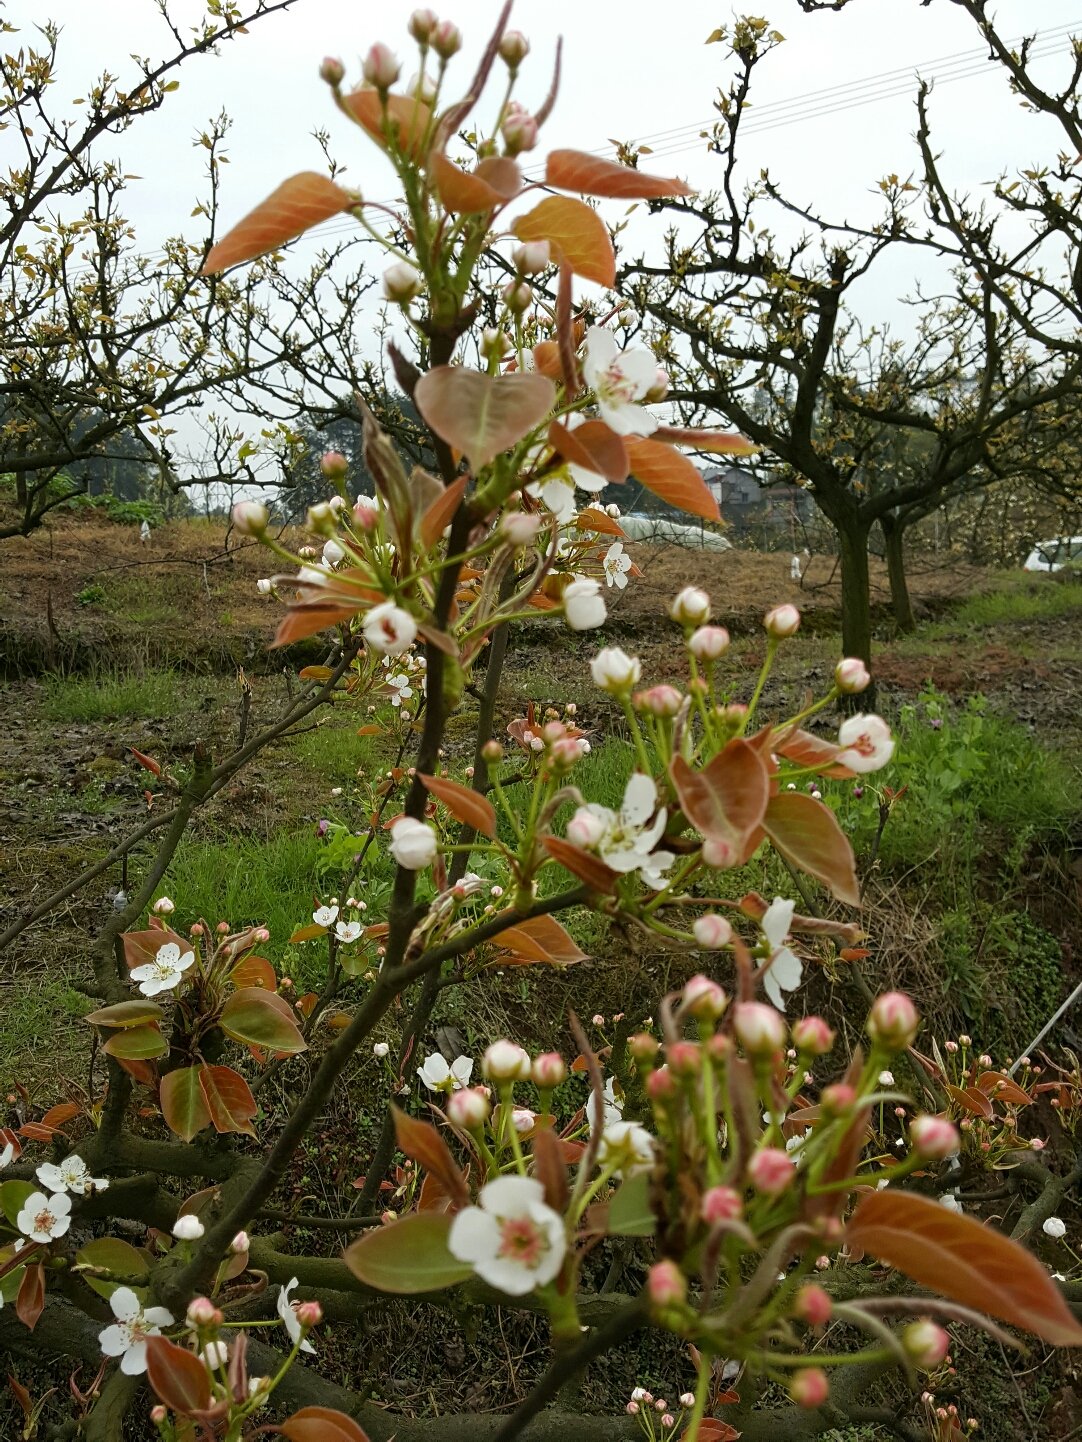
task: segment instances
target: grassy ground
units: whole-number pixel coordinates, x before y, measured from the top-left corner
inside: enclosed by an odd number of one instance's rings
[[[877,651],[878,703],[899,731],[896,763],[855,796],[852,783],[828,783],[824,794],[851,836],[866,879],[867,980],[914,990],[940,1037],[964,1030],[999,1057],[1017,1053],[1068,990],[1082,949],[1082,810],[1076,724],[1082,697],[1082,583],[944,575],[921,603],[939,613],[910,638],[892,639],[885,621]],[[0,763],[0,921],[5,922],[101,854],[146,814],[148,774],[132,759],[131,747],[183,768],[198,740],[218,755],[231,745],[238,727],[237,661],[243,662],[253,684],[252,728],[278,715],[288,686],[265,647],[273,615],[248,592],[263,562],[246,550],[203,570],[198,558],[222,542],[212,527],[186,529],[173,566],[158,532],[159,554],[137,580],[115,571],[92,523],[82,537],[54,537],[55,629],[81,644],[76,671],[44,671],[49,642],[38,577],[24,560],[0,584],[22,609],[4,633],[11,676],[1,696],[12,742]],[[327,961],[320,945],[287,940],[317,902],[344,890],[343,876],[367,834],[372,788],[391,761],[385,739],[356,735],[363,720],[348,704],[336,706],[294,739],[269,747],[192,827],[163,885],[186,917],[268,924],[272,960],[303,990],[319,986]],[[425,1047],[449,1034],[468,1052],[500,1032],[534,1045],[567,1048],[565,1013],[645,1016],[697,960],[608,931],[597,914],[582,912],[569,923],[592,960],[561,976],[529,968],[449,992]],[[51,1101],[85,1077],[84,983],[89,945],[125,876],[116,867],[25,935],[0,959],[0,1077]],[[432,1366],[449,1374],[444,1406],[502,1407],[531,1376],[543,1340],[532,1323],[500,1318],[485,1335],[487,1366],[468,1364],[458,1328],[434,1324],[422,1369],[411,1329],[390,1308],[384,1333],[364,1339],[388,1402],[424,1406]],[[552,628],[522,636],[512,649],[500,704],[501,727],[528,703],[577,704],[595,753],[582,779],[590,798],[614,805],[632,764],[620,718],[588,682],[587,660],[598,641]],[[289,1180],[286,1195],[309,1210],[349,1208],[385,1094],[386,1077],[367,1056]],[[724,558],[709,576],[721,620],[734,622],[733,694],[744,694],[763,645],[755,619],[767,599],[790,599],[780,558]],[[645,587],[614,615],[612,636],[641,655],[650,680],[679,679],[679,653],[660,601],[691,574],[644,552]],[[817,623],[787,648],[765,695],[768,710],[796,704],[806,685],[824,686],[838,653],[826,578],[813,597]],[[677,1384],[680,1358],[626,1354],[588,1374],[583,1400],[602,1406],[637,1382]],[[984,1364],[962,1382],[990,1442],[1016,1442],[1009,1406],[992,1406]],[[808,1005],[857,1008],[847,974],[823,950],[809,986]],[[732,890],[792,894],[792,880],[772,857],[727,878]],[[357,891],[375,916],[391,870],[378,840]],[[310,1058],[300,1058],[266,1099],[268,1125],[303,1084]],[[1026,1393],[1035,1416],[1056,1401],[1054,1387]],[[349,1366],[356,1340],[333,1339],[330,1354]],[[904,792],[880,827],[884,785]],[[448,746],[464,753],[469,725],[456,723]],[[132,878],[145,864],[146,852],[132,856]],[[872,1433],[851,1433],[844,1442],[872,1442]],[[1075,1040],[1070,1017],[1058,1040]]]

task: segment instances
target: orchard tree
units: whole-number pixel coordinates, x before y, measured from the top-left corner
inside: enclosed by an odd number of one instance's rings
[[[355,88],[334,59],[322,66],[336,102],[394,164],[402,197],[382,285],[416,343],[389,358],[428,432],[436,468],[407,467],[371,411],[364,411],[364,458],[376,492],[348,503],[348,461],[330,453],[322,468],[339,493],[307,516],[323,557],[286,550],[259,501],[239,502],[233,520],[279,558],[280,643],[327,634],[327,654],[280,716],[220,759],[198,746],[185,772],[139,754],[157,798],[138,831],[7,929],[3,945],[154,834],[158,847],[94,937],[88,1080],[45,1111],[24,1092],[0,1141],[0,1276],[5,1344],[89,1363],[71,1382],[72,1421],[89,1442],[120,1442],[127,1418],[145,1413],[165,1442],[283,1435],[295,1442],[547,1442],[809,1437],[923,1408],[947,1372],[952,1328],[982,1328],[1010,1346],[1002,1321],[1058,1346],[1082,1343],[1082,1329],[1044,1265],[1007,1235],[918,1190],[943,1191],[938,1164],[960,1152],[1034,1194],[1015,1229],[1020,1240],[1049,1215],[1067,1183],[1041,1164],[1023,1131],[1034,1077],[1008,1078],[968,1050],[914,1052],[920,1020],[907,995],[867,991],[866,1048],[842,1049],[833,1028],[803,1005],[806,959],[858,965],[861,891],[851,846],[819,787],[871,776],[890,764],[895,741],[878,715],[849,716],[833,739],[807,728],[809,719],[871,681],[860,658],[842,658],[827,692],[786,717],[765,716],[760,702],[779,649],[801,626],[794,606],[767,612],[764,662],[743,687],[707,593],[686,586],[668,607],[682,684],[660,683],[620,647],[601,645],[588,664],[592,688],[621,715],[634,767],[616,807],[583,801],[591,749],[578,707],[499,715],[500,668],[514,627],[559,622],[583,638],[606,623],[605,591],[629,580],[618,521],[585,498],[631,474],[685,510],[710,512],[709,492],[684,449],[741,452],[739,437],[667,427],[650,405],[664,387],[655,356],[577,314],[578,284],[613,285],[616,257],[596,200],[681,196],[685,186],[567,148],[547,155],[542,196],[522,175],[556,91],[532,114],[514,99],[529,43],[507,25],[508,5],[465,87],[454,83],[458,28],[421,9],[409,19],[421,77],[406,89],[389,46],[372,45]],[[331,701],[355,708],[394,759],[362,794],[363,834],[343,834],[341,883],[279,939],[248,916],[209,924],[167,893],[168,869],[189,824],[250,758]],[[515,1408],[500,1415],[401,1416],[368,1399],[375,1381],[320,1362],[324,1321],[356,1328],[390,1295],[441,1308],[522,1308],[546,1319],[549,1365]],[[683,958],[686,979],[657,1000],[650,1023],[592,1036],[569,1014],[566,1051],[531,1056],[515,1037],[491,1036],[480,1060],[422,1053],[440,998],[457,987],[483,1017],[517,966],[568,968],[587,959],[562,921],[586,910]],[[360,1066],[380,1068],[389,1095],[381,1137],[339,1159],[366,1179],[350,1215],[299,1214],[277,1195],[332,1099],[365,1135],[350,1086]],[[643,1329],[670,1340],[679,1380],[669,1402],[639,1388],[598,1417],[549,1407],[585,1366]],[[248,263],[355,200],[326,177],[289,178],[209,253],[207,273]],[[825,917],[745,889],[738,870],[766,846],[823,892]],[[295,998],[272,957],[287,944],[326,948],[320,989]],[[480,257],[496,247],[515,268],[478,335]],[[341,1256],[314,1255],[281,1228],[359,1233]],[[596,1287],[615,1247],[637,1250],[622,1293]],[[469,716],[470,754],[448,746],[450,721]],[[884,1297],[858,1256],[900,1273]],[[534,279],[554,279],[556,307],[538,303]],[[480,657],[488,658],[476,711],[466,711]],[[868,1403],[894,1372],[899,1382],[890,1405]],[[288,1101],[281,1118],[265,1102],[273,1078]],[[836,1321],[848,1341],[827,1351],[821,1331]],[[757,1406],[766,1383],[785,1389],[787,1402]],[[913,1059],[911,1093],[889,1070]]]

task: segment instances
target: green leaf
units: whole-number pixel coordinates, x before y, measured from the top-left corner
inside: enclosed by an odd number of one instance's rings
[[[34,1193],[43,1189],[35,1183],[13,1179],[0,1184],[0,1207],[6,1220],[18,1231],[17,1218],[28,1197]]]
[[[134,1060],[151,1060],[167,1054],[169,1047],[159,1028],[156,1024],[134,1026],[115,1032],[104,1044],[103,1051],[117,1059]]]
[[[198,1066],[169,1071],[162,1079],[160,1087],[160,1103],[163,1115],[170,1128],[185,1141],[191,1141],[197,1133],[210,1124],[211,1116],[202,1091]]]
[[[136,1286],[149,1277],[150,1267],[147,1254],[119,1238],[103,1237],[87,1242],[76,1255],[74,1270],[80,1271],[86,1284],[101,1296],[108,1298],[119,1285]]]
[[[633,1175],[624,1180],[608,1204],[607,1230],[609,1235],[624,1236],[650,1236],[655,1234],[657,1223],[649,1202],[650,1182],[649,1173],[641,1172]]]
[[[150,1000],[136,999],[101,1008],[85,1016],[84,1020],[94,1025],[124,1029],[137,1027],[147,1023],[161,1020],[164,1014],[162,1008]]]
[[[450,1254],[447,1241],[452,1221],[448,1215],[431,1213],[409,1215],[394,1224],[374,1230],[350,1246],[343,1255],[346,1263],[361,1281],[377,1290],[405,1295],[439,1290],[460,1283],[473,1275],[473,1268],[468,1264],[460,1262]]]
[[[288,1003],[278,996],[261,988],[240,988],[227,999],[218,1022],[224,1032],[236,1040],[274,1052],[297,1053],[305,1050],[307,1045],[298,1027]]]

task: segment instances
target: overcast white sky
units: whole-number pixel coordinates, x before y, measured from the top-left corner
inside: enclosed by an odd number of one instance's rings
[[[1054,126],[1021,110],[994,63],[984,64],[975,26],[948,0],[856,0],[840,14],[802,15],[794,0],[763,0],[754,8],[786,35],[786,43],[761,67],[755,94],[759,114],[743,140],[742,163],[750,176],[765,166],[792,198],[816,203],[831,217],[868,218],[875,181],[889,172],[907,173],[915,166],[913,84],[917,72],[942,74],[933,101],[936,141],[946,157],[944,168],[960,188],[975,188],[998,172],[1053,158],[1062,140]],[[223,179],[223,220],[230,225],[289,174],[324,165],[312,129],[330,129],[346,183],[377,199],[390,196],[390,170],[373,145],[337,113],[316,71],[323,54],[339,55],[359,82],[359,59],[372,41],[385,40],[414,68],[405,22],[413,6],[403,0],[298,0],[289,10],[254,23],[250,34],[223,46],[219,56],[191,60],[163,110],[109,145],[138,176],[126,200],[141,251],[156,251],[165,236],[186,228],[195,198],[203,193],[201,153],[190,143],[210,115],[225,107],[234,120]],[[651,140],[658,154],[643,161],[643,168],[682,176],[704,190],[716,183],[718,160],[706,154],[695,130],[711,121],[713,100],[728,74],[723,46],[703,42],[735,12],[700,0],[517,0],[512,19],[534,45],[518,94],[526,105],[537,105],[547,90],[556,37],[564,35],[564,77],[555,114],[543,133],[543,150],[563,144],[598,150],[611,139],[640,140],[683,129],[684,135]],[[103,68],[130,76],[132,51],[158,58],[171,40],[152,0],[9,0],[5,13],[30,42],[34,25],[48,15],[63,26],[55,102],[77,97]],[[1064,73],[1066,25],[1082,28],[1078,0],[1003,0],[996,11],[1002,35],[1047,31],[1042,76]],[[467,45],[455,64],[464,85],[499,7],[495,0],[463,0],[455,7],[434,7],[461,25]],[[899,318],[898,296],[913,283],[905,261],[878,276],[859,302],[870,318]],[[191,24],[204,10],[200,0],[171,0],[171,14]],[[837,103],[875,94],[875,102],[819,114]],[[649,248],[648,223],[636,226],[635,249]],[[948,69],[980,72],[946,83]],[[11,154],[10,134],[0,138],[0,159]],[[829,89],[825,99],[800,99]]]

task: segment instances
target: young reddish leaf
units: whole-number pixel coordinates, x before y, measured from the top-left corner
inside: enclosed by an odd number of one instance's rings
[[[685,816],[705,836],[730,842],[739,852],[743,851],[762,823],[769,796],[769,778],[761,757],[754,747],[742,738],[733,738],[701,771],[695,772],[681,755],[674,758],[669,771]]]
[[[547,835],[543,840],[545,851],[570,872],[596,891],[603,894],[614,894],[617,874],[596,856],[584,851],[562,838]]]
[[[432,174],[440,200],[446,210],[453,214],[479,214],[493,211],[505,204],[508,197],[499,190],[482,174],[465,172],[456,166],[441,153],[437,153],[432,160]]]
[[[697,1442],[737,1442],[741,1436],[740,1432],[730,1425],[717,1419],[709,1418],[704,1418],[699,1424],[697,1435]],[[680,1442],[690,1442],[691,1434],[689,1429],[681,1435]],[[732,1400],[740,1400],[733,1393]]]
[[[552,246],[555,259],[568,265],[575,274],[604,286],[612,286],[615,281],[615,256],[607,228],[599,215],[581,201],[561,196],[549,196],[524,215],[518,217],[511,228],[522,241],[548,240]]]
[[[501,156],[489,156],[479,162],[475,168],[474,174],[483,180],[504,200],[511,200],[521,191],[523,184],[522,172],[516,161],[509,157]]]
[[[556,381],[562,380],[563,372],[559,346],[556,341],[546,339],[537,343],[533,350],[534,364],[536,371]]]
[[[103,1051],[117,1059],[144,1061],[152,1060],[167,1054],[169,1047],[157,1024],[150,1023],[116,1031],[104,1042]]]
[[[559,965],[573,964],[586,959],[586,954],[581,951],[561,924],[549,915],[542,915],[521,921],[512,921],[492,939],[496,946],[526,960]]]
[[[474,473],[517,443],[545,418],[555,402],[555,386],[546,376],[521,372],[493,376],[460,366],[436,366],[418,381],[413,397],[423,417],[436,434],[467,457]]]
[[[182,1416],[191,1416],[205,1411],[211,1406],[212,1398],[209,1374],[206,1367],[194,1353],[160,1336],[147,1337],[147,1375],[152,1389],[162,1403]]]
[[[340,1411],[320,1406],[309,1406],[301,1409],[281,1423],[278,1430],[293,1442],[369,1442],[368,1434],[352,1419]]]
[[[15,1305],[17,1317],[29,1330],[33,1331],[44,1307],[45,1299],[45,1284],[44,1269],[39,1262],[27,1266],[19,1287]]]
[[[779,851],[796,866],[826,884],[836,898],[855,906],[860,905],[860,891],[851,844],[841,829],[832,811],[811,797],[794,792],[783,792],[770,798],[762,824],[765,831]]]
[[[1034,1099],[1005,1073],[993,1071],[981,1073],[975,1084],[984,1093],[1005,1104],[1022,1106],[1032,1104]]]
[[[464,474],[443,491],[441,495],[428,506],[423,513],[420,524],[420,536],[423,547],[428,551],[440,540],[446,527],[450,524],[462,501],[469,477]]]
[[[448,1214],[427,1212],[409,1215],[398,1221],[370,1232],[346,1249],[343,1260],[363,1283],[378,1290],[403,1295],[436,1291],[463,1281],[473,1275],[470,1264],[460,1262],[450,1253],[447,1242],[452,1219]]]
[[[30,1392],[12,1375],[8,1374],[7,1378],[8,1384],[20,1408],[26,1417],[30,1417],[33,1411],[33,1403]]]
[[[60,1131],[69,1121],[73,1120],[81,1114],[82,1108],[76,1103],[72,1102],[58,1103],[47,1110],[40,1119],[40,1124],[54,1131]]]
[[[562,1141],[550,1125],[537,1128],[533,1135],[531,1149],[534,1174],[544,1187],[546,1203],[561,1215],[566,1211],[569,1199],[569,1190],[566,1158],[563,1151]]]
[[[864,936],[863,928],[857,923],[794,913],[790,926],[792,932],[835,936],[848,941],[855,941]],[[736,904],[743,914],[758,922],[768,910],[768,902],[757,891],[748,891]],[[867,956],[871,952],[863,951],[861,956]]]
[[[94,1025],[112,1028],[126,1028],[137,1027],[153,1021],[160,1021],[164,1014],[162,1008],[148,999],[134,999],[98,1009],[86,1015],[83,1020]]]
[[[557,188],[600,197],[619,199],[645,199],[690,195],[694,193],[682,180],[645,175],[636,169],[572,149],[556,149],[548,155],[544,183]]]
[[[575,516],[575,525],[578,530],[613,536],[626,539],[626,533],[616,520],[608,516],[595,504],[589,504]],[[641,574],[635,566],[634,573]]]
[[[566,460],[602,476],[609,482],[618,483],[627,479],[629,465],[627,451],[622,438],[600,420],[587,421],[572,431],[555,419],[550,425],[547,436],[550,446]]]
[[[399,1148],[409,1157],[438,1179],[446,1192],[458,1206],[469,1203],[469,1191],[464,1177],[443,1139],[432,1125],[410,1117],[392,1104],[396,1137]]]
[[[334,215],[351,208],[357,203],[357,197],[335,184],[324,175],[314,172],[303,172],[286,180],[212,248],[202,268],[201,274],[213,274],[276,249]]]
[[[471,788],[445,777],[419,774],[419,778],[426,789],[446,806],[455,818],[487,837],[492,838],[496,836],[497,820],[494,808],[486,798]]]
[[[255,987],[270,991],[277,991],[277,976],[273,966],[267,959],[256,955],[248,955],[235,966],[229,975],[229,979],[235,987]]]
[[[961,1213],[957,1213],[919,1195],[892,1188],[863,1196],[847,1227],[847,1243],[892,1266],[928,1289],[1031,1333],[1056,1346],[1082,1345],[1082,1324],[1072,1316],[1058,1288],[1037,1258],[1007,1236]]]
[[[629,436],[623,439],[628,452],[631,472],[646,488],[680,510],[713,521],[721,520],[717,502],[696,466],[686,457],[665,442]]]
[[[342,97],[342,106],[380,145],[386,148],[385,126],[397,148],[412,160],[418,160],[422,157],[431,117],[430,107],[421,101],[402,95],[390,94],[386,96],[386,113],[379,92],[374,89],[360,89]]]
[[[856,774],[844,765],[835,764],[833,760],[842,750],[838,745],[801,729],[794,729],[787,732],[780,732],[770,739],[770,749],[776,754],[795,762],[802,767],[815,767],[822,775],[835,779],[850,779]]]
[[[295,930],[290,939],[291,945],[318,939],[326,935],[328,928],[317,923],[311,923]]]
[[[170,1071],[162,1078],[160,1088],[160,1105],[164,1119],[171,1129],[185,1141],[191,1141],[196,1134],[212,1122],[200,1084],[198,1067],[188,1067]]]
[[[144,768],[156,776],[160,776],[162,771],[161,765],[157,761],[133,747],[129,747],[131,753]]]
[[[987,1096],[976,1087],[964,1088],[946,1084],[945,1089],[954,1102],[964,1111],[970,1114],[979,1116],[987,1120],[993,1117],[993,1108]]]
[[[124,933],[121,937],[125,962],[129,969],[151,962],[155,959],[159,950],[167,943],[172,943],[178,946],[182,955],[186,952],[192,950],[192,942],[169,929],[162,926],[153,926],[148,930]]]
[[[706,431],[680,427],[672,427],[662,425],[653,433],[654,438],[705,452],[742,456],[756,453],[760,448],[737,432]]]
[[[257,988],[240,988],[229,996],[220,1015],[219,1024],[224,1032],[236,1040],[272,1051],[293,1054],[306,1050],[307,1044],[300,1032],[290,1007],[279,995]]]
[[[243,1133],[254,1138],[256,1134],[251,1122],[259,1110],[248,1084],[240,1074],[226,1066],[205,1064],[200,1067],[200,1083],[212,1124],[219,1133]]]

